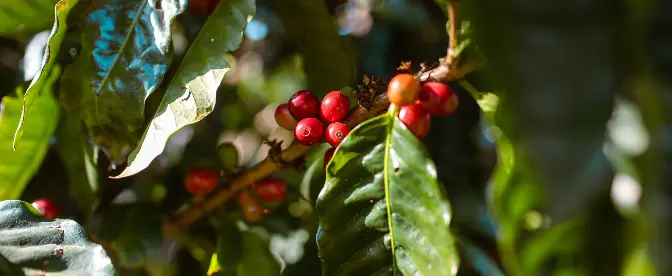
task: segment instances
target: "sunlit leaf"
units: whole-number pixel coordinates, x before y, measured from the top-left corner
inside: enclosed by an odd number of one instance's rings
[[[16,127],[20,120],[23,103],[22,98],[8,97],[3,97],[0,112],[0,160],[4,160],[0,164],[0,200],[19,199],[25,187],[40,167],[50,145],[50,140],[58,124],[59,112],[59,107],[51,88],[60,75],[60,67],[55,67],[49,78],[45,80],[45,84],[35,100],[34,104],[37,108],[25,117],[30,119],[23,134],[24,143],[19,144],[15,151],[12,144]]]
[[[0,36],[11,35],[28,32],[40,31],[44,28],[48,27],[53,21],[54,6],[58,0],[38,0],[34,1],[16,0],[0,1]],[[71,2],[77,2],[76,0]]]
[[[419,140],[397,119],[385,114],[363,123],[353,130],[337,149],[332,160],[327,167],[327,179],[318,199],[317,206],[320,221],[317,239],[324,275],[392,275],[396,269],[406,275],[455,275],[458,267],[458,259],[453,238],[448,229],[451,216],[450,208],[440,189],[433,163]]]
[[[242,40],[242,32],[254,14],[255,10],[254,0],[234,0],[230,1],[222,1],[208,19],[188,50],[175,76],[171,81],[156,114],[145,131],[142,138],[128,158],[128,166],[117,178],[130,176],[139,172],[149,166],[152,160],[162,152],[169,137],[174,133],[185,126],[199,121],[209,114],[214,108],[217,90],[226,72],[230,71],[230,66],[226,59],[226,54],[231,52],[238,48]]]
[[[95,142],[117,163],[121,163],[138,138],[144,122],[145,102],[148,96],[157,89],[172,61],[173,51],[172,47],[171,24],[176,16],[186,9],[186,0],[157,1],[147,0],[102,0],[93,2],[88,8],[82,35],[82,48],[76,60],[64,73],[61,89],[61,99],[69,113],[76,114],[82,118]]]

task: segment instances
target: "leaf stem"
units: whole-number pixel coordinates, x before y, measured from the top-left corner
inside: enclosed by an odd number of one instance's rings
[[[211,212],[234,196],[242,191],[250,185],[259,181],[282,168],[282,165],[275,162],[268,157],[233,180],[230,184],[230,188],[222,190],[212,195],[205,199],[199,204],[193,206],[175,219],[165,223],[163,229],[164,236],[170,236],[188,227],[205,215]],[[361,106],[359,106],[352,110],[344,123],[352,128],[364,121],[384,113],[390,104],[385,92],[375,98],[374,104],[368,110]],[[305,154],[311,147],[298,144],[294,144],[279,154],[279,156],[282,160],[289,162],[293,161]]]

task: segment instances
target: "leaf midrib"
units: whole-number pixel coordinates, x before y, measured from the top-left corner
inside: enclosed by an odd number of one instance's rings
[[[398,111],[398,107],[393,104],[390,108],[390,112],[385,116],[390,116],[387,121],[386,132],[384,164],[384,184],[385,196],[387,212],[388,226],[390,235],[390,242],[392,254],[393,265],[396,269],[395,244],[392,223],[392,216],[390,196],[390,178],[389,174],[390,164],[390,157],[391,143],[392,133],[394,125],[394,117]],[[393,276],[397,274],[395,268]]]

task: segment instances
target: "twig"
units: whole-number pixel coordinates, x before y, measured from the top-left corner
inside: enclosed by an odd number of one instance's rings
[[[447,50],[447,54],[445,59],[447,64],[453,68],[455,68],[453,64],[457,64],[455,54],[455,50],[457,46],[457,30],[459,30],[458,6],[460,4],[455,0],[449,0],[447,9],[448,13],[449,27],[449,46]]]
[[[200,204],[195,206],[181,214],[177,219],[167,222],[164,226],[163,231],[166,236],[171,235],[183,229],[187,228],[207,213],[211,212],[231,198],[242,191],[248,186],[261,180],[282,167],[281,165],[267,157],[267,158],[232,181],[230,188],[220,191],[206,199]],[[359,106],[352,111],[344,123],[352,128],[364,121],[385,112],[389,105],[385,92],[375,98],[375,100],[369,110]],[[304,155],[311,147],[294,144],[280,153],[279,157],[283,160],[290,162]]]
[[[481,64],[476,63],[471,61],[467,61],[467,62],[460,66],[456,68],[451,70],[450,65],[443,63],[428,71],[422,73],[418,76],[420,81],[429,81],[448,82],[460,80],[480,67]]]

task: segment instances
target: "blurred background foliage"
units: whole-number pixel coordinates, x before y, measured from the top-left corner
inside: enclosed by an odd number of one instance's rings
[[[486,67],[467,78],[475,87],[452,84],[461,101],[455,116],[433,119],[430,134],[424,139],[453,208],[453,232],[458,235],[462,258],[459,275],[498,275],[500,265],[513,275],[668,275],[672,272],[670,229],[670,114],[670,62],[672,18],[664,13],[672,7],[664,1],[520,1],[463,0],[463,16],[474,24],[476,45],[487,59]],[[144,172],[117,181],[107,178],[120,172],[78,131],[79,123],[62,117],[42,163],[24,188],[12,186],[25,202],[46,196],[59,204],[63,217],[73,218],[85,226],[96,242],[105,245],[121,275],[200,275],[222,273],[231,268],[250,276],[278,265],[284,275],[320,275],[321,266],[314,240],[317,223],[313,205],[323,182],[322,146],[306,155],[307,173],[289,169],[273,174],[288,180],[290,195],[285,203],[268,207],[273,212],[258,223],[244,224],[234,203],[227,204],[177,238],[165,239],[160,236],[160,225],[169,215],[183,211],[191,199],[182,184],[186,172],[197,166],[217,166],[216,145],[231,141],[239,151],[239,162],[244,169],[262,161],[270,148],[264,140],[283,140],[282,148],[289,146],[293,134],[277,126],[272,116],[276,106],[300,89],[308,89],[319,96],[344,87],[357,87],[364,74],[389,79],[402,61],[411,61],[416,69],[422,61],[430,65],[445,54],[447,42],[445,1],[419,0],[304,0],[282,1],[258,0],[256,14],[245,30],[245,39],[235,54],[231,69],[219,89],[215,111],[202,121],[184,128],[171,137],[164,152]],[[40,0],[26,6],[20,1],[0,2],[0,97],[15,97],[15,89],[31,80],[39,68],[53,18],[54,1]],[[183,14],[172,25],[175,59],[165,78],[169,78],[208,15]],[[65,68],[81,48],[78,29],[69,31],[56,61]],[[473,98],[480,91],[500,100],[494,113]],[[156,92],[149,97],[147,110],[156,110],[163,95]],[[10,144],[13,133],[2,133],[0,145]],[[9,159],[0,148],[0,166]]]

